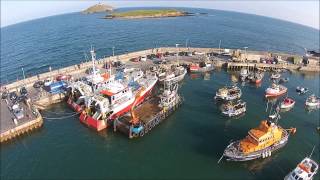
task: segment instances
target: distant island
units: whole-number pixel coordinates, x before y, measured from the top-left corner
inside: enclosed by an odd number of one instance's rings
[[[121,18],[129,19],[146,18],[156,18],[169,17],[188,16],[192,14],[190,13],[173,9],[156,9],[154,10],[135,10],[123,12],[118,12],[112,13],[108,15],[105,17],[106,19]]]
[[[92,6],[81,12],[84,14],[100,13],[101,12],[109,12],[113,11],[114,8],[112,6],[100,3],[97,4]]]

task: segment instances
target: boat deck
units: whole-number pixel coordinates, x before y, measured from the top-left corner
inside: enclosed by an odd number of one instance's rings
[[[155,115],[161,111],[161,109],[158,105],[160,98],[156,97],[154,97],[137,107],[134,111],[134,112],[141,122],[145,123],[145,124],[147,123],[154,118]],[[127,114],[120,118],[118,120],[127,125],[130,125],[131,115],[132,114],[128,113]]]
[[[142,104],[137,108],[135,110],[136,115],[142,123],[142,125],[138,127],[142,129],[140,131],[139,133],[132,131],[133,127],[130,122],[131,118],[131,116],[129,113],[115,120],[113,126],[115,131],[119,130],[120,131],[125,134],[129,136],[129,138],[137,137],[141,137],[151,131],[154,127],[158,125],[177,109],[180,104],[181,104],[182,100],[180,97],[171,108],[165,110],[161,108],[158,106],[160,98],[158,97],[153,97]]]

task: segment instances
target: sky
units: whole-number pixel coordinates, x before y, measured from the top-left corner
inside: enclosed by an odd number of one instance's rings
[[[290,1],[291,0],[281,1],[271,0],[267,1],[255,0],[244,1],[240,0],[236,1],[232,0],[204,0],[200,1],[190,0],[185,1],[181,0],[134,0],[126,1],[122,0],[112,1],[93,1],[95,0],[87,1],[82,0],[64,1],[60,0],[50,1],[33,1],[21,0],[17,1],[11,0],[1,0],[1,27],[7,26],[21,22],[48,16],[81,11],[92,5],[99,3],[99,2],[111,5],[117,8],[126,7],[148,7],[155,6],[163,7],[167,6],[174,7],[192,7],[214,9],[233,11],[259,15],[266,16],[289,21],[301,24],[318,29],[319,29],[319,0],[308,0],[300,1],[296,0]]]

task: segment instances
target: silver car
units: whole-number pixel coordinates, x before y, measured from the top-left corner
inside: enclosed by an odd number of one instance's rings
[[[23,118],[24,117],[23,108],[18,105],[20,104],[15,104],[12,106],[12,110],[15,116],[18,120]]]

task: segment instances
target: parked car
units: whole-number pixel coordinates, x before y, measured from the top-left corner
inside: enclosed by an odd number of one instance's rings
[[[8,92],[4,91],[1,96],[3,100],[4,99],[7,99],[8,95]]]
[[[50,86],[53,82],[54,81],[50,78],[46,78],[48,79],[44,80],[44,86]]]
[[[18,105],[20,104],[14,104],[12,107],[12,111],[14,115],[18,120],[23,118],[24,117],[23,108]]]
[[[28,94],[28,92],[26,88],[24,87],[23,86],[20,90],[20,95],[23,96],[27,96]]]
[[[17,100],[18,96],[16,92],[14,91],[10,93],[9,96],[10,100],[13,101]]]
[[[36,81],[33,85],[34,88],[39,88],[43,86],[44,84],[44,82],[42,81]]]
[[[71,75],[59,74],[56,78],[57,81],[68,81],[73,77]]]

